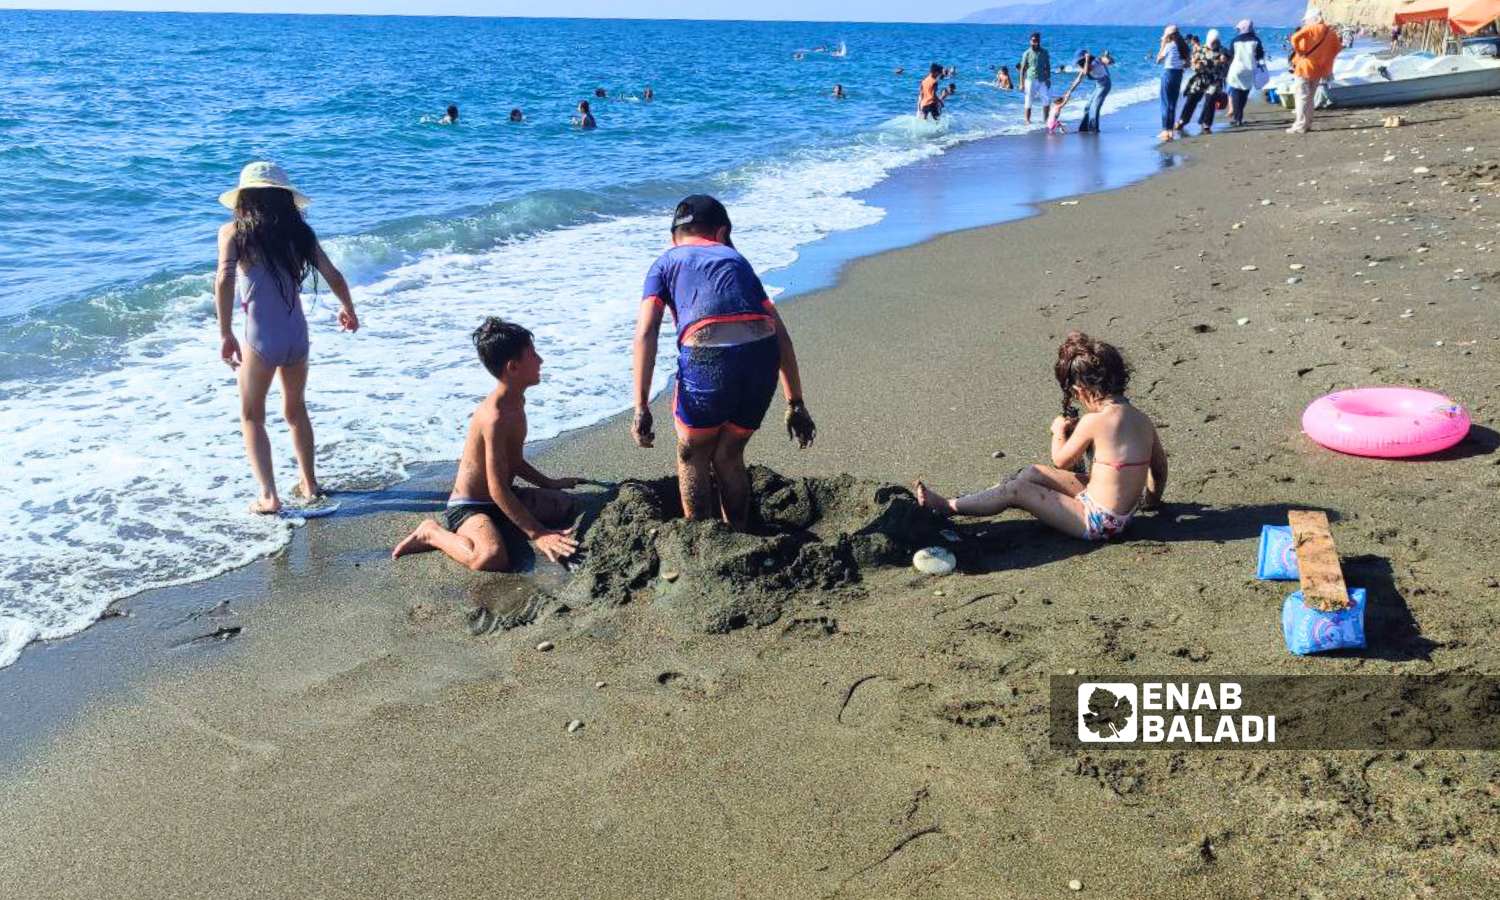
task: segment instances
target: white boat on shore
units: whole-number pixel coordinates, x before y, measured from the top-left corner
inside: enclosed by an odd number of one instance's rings
[[[1331,83],[1326,86],[1326,93],[1330,104],[1335,107],[1360,107],[1408,104],[1424,101],[1478,96],[1500,93],[1500,65],[1478,69],[1410,78],[1343,84]]]
[[[1354,64],[1341,72],[1336,69],[1334,78],[1325,86],[1328,102],[1335,107],[1362,107],[1406,104],[1431,100],[1450,99],[1500,93],[1500,62],[1470,55],[1454,55],[1434,57],[1413,55],[1382,62],[1365,57],[1354,60]]]

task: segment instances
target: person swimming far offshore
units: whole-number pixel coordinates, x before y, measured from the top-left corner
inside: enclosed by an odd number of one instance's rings
[[[672,246],[652,264],[645,278],[634,343],[634,377],[635,413],[631,436],[641,448],[654,446],[654,424],[649,402],[663,313],[670,309],[677,329],[678,358],[677,385],[672,404],[677,440],[677,469],[683,513],[689,519],[721,518],[738,532],[748,528],[751,506],[750,481],[743,457],[748,443],[764,419],[779,383],[788,404],[784,420],[788,435],[803,449],[812,445],[817,429],[804,403],[800,372],[790,334],[752,267],[733,245],[729,213],[716,198],[693,194],[675,207],[670,229]]]

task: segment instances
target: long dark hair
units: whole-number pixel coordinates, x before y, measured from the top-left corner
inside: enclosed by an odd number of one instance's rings
[[[234,211],[235,230],[233,244],[238,258],[263,265],[283,282],[288,305],[293,304],[297,289],[311,272],[314,276],[314,287],[316,291],[315,261],[317,257],[318,243],[315,233],[302,217],[289,190],[278,188],[244,188],[239,192]]]
[[[1179,31],[1172,35],[1170,39],[1174,44],[1179,54],[1184,60],[1188,60],[1191,55],[1191,51],[1187,42]]]
[[[1064,417],[1074,419],[1079,416],[1073,403],[1075,388],[1080,388],[1089,393],[1103,397],[1123,394],[1129,382],[1130,371],[1120,352],[1112,345],[1092,338],[1081,332],[1069,332],[1059,351],[1054,373],[1062,390],[1062,408]]]

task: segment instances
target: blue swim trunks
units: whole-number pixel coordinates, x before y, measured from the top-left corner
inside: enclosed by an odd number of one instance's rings
[[[711,430],[726,427],[747,434],[759,429],[775,393],[779,376],[780,359],[778,338],[772,336],[740,345],[721,347],[682,346],[679,351],[678,378],[674,403],[674,412],[679,431]]]

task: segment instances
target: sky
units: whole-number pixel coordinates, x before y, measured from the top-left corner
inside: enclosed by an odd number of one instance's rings
[[[551,0],[544,6],[548,17],[737,19],[916,22],[951,22],[981,8],[1005,4],[1008,0],[860,0],[856,4],[845,0],[613,0]],[[0,9],[65,9],[159,11],[380,14],[409,14],[415,5],[428,15],[521,16],[538,14],[536,0],[429,0],[417,5],[408,0],[0,0]]]

